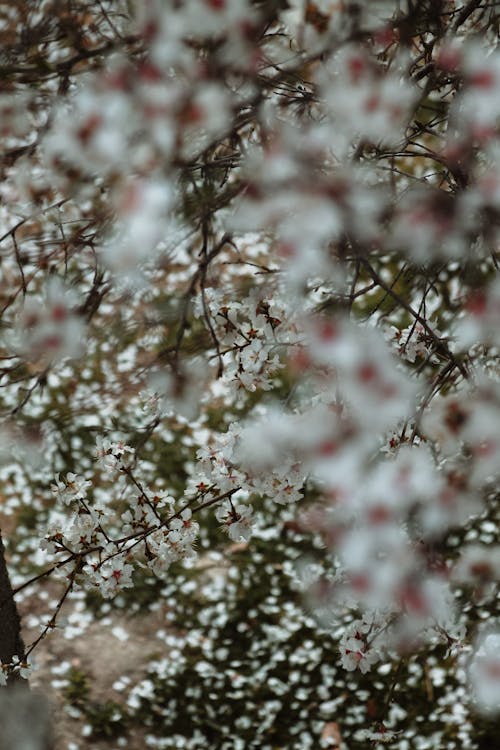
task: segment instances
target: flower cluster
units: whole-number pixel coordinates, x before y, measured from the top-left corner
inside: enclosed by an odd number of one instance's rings
[[[78,357],[82,356],[85,331],[85,322],[75,309],[76,296],[67,288],[59,278],[53,277],[48,279],[42,300],[33,295],[26,298],[16,328],[7,332],[6,343],[20,356],[32,362],[35,369],[42,369],[61,359]]]
[[[57,476],[51,490],[56,499],[73,508],[74,514],[70,522],[54,518],[48,536],[41,541],[41,548],[51,554],[64,557],[57,566],[70,580],[70,586],[78,584],[96,587],[104,598],[112,598],[118,592],[133,585],[132,574],[135,566],[147,566],[157,575],[165,574],[172,562],[192,557],[199,527],[192,517],[192,509],[187,506],[176,510],[174,498],[164,491],[155,492],[144,485],[131,465],[134,452],[132,448],[120,441],[114,442],[98,436],[95,458],[108,477],[114,481],[115,504],[111,498],[105,502],[87,497],[87,490],[94,487],[94,483],[70,472],[63,481]],[[126,503],[126,510],[118,511]]]
[[[347,671],[352,671],[358,668],[362,673],[366,673],[376,662],[380,660],[380,656],[373,644],[375,636],[369,637],[374,628],[374,624],[370,624],[364,621],[355,621],[350,626],[343,636],[340,643],[340,649],[342,664]]]

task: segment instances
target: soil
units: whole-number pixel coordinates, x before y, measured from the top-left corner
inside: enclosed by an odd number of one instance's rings
[[[114,612],[102,620],[94,620],[85,626],[85,631],[70,638],[65,635],[65,628],[57,629],[42,640],[33,653],[36,669],[30,679],[31,688],[38,691],[48,699],[51,707],[55,750],[117,750],[121,747],[126,747],[130,750],[143,750],[145,730],[131,729],[124,741],[84,736],[85,717],[78,718],[72,715],[64,689],[64,679],[67,674],[56,674],[62,663],[67,663],[87,676],[90,689],[88,701],[100,705],[110,701],[125,705],[128,690],[145,676],[145,668],[149,660],[165,654],[165,643],[155,636],[156,631],[165,628],[165,608],[160,605],[156,611],[131,616],[121,612]],[[24,599],[18,606],[23,622],[30,621],[30,615],[38,615],[45,621],[50,610],[49,603],[42,592],[50,593],[50,599],[58,597],[58,585],[50,582],[38,589],[37,594]],[[23,637],[27,647],[40,633],[40,627],[31,629],[23,627]],[[69,602],[60,613],[63,619],[76,611],[77,603]],[[123,691],[113,687],[124,674],[130,679],[129,687]]]

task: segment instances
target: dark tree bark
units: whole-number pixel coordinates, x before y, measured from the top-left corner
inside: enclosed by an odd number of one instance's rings
[[[0,533],[0,660],[4,663],[11,663],[13,656],[17,656],[21,659],[24,658],[24,644],[21,635],[21,624],[20,619],[14,599],[6,562],[5,557],[5,550]],[[11,675],[8,679],[8,685],[14,683],[27,685],[27,681]]]
[[[29,682],[16,674],[10,674],[7,679],[8,692],[3,692],[0,701],[0,750],[14,750],[18,748],[31,748],[35,750],[53,750],[50,706],[43,696],[29,690]],[[25,649],[21,634],[21,623],[14,598],[5,558],[5,550],[0,533],[0,660],[4,663],[10,663],[14,655],[24,660]]]

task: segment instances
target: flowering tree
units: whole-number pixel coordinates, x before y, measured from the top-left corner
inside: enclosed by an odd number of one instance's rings
[[[145,665],[149,676],[131,688],[120,718],[146,723],[149,746],[243,748],[371,747],[390,740],[398,747],[487,747],[493,712],[500,707],[500,624],[495,620],[500,556],[496,543],[500,447],[500,384],[498,374],[500,287],[498,277],[500,68],[498,7],[487,0],[326,2],[227,0],[45,1],[5,4],[2,13],[0,124],[2,134],[1,331],[2,486],[5,514],[14,518],[9,543],[15,595],[55,578],[61,582],[60,598],[41,623],[40,637],[23,646],[2,546],[0,564],[2,683],[26,677],[39,643],[56,627],[65,602],[83,595],[88,607],[134,607],[139,591],[149,607],[162,597],[172,603],[163,656]]]

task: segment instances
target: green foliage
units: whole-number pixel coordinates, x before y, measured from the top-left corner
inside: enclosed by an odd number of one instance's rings
[[[112,739],[121,736],[125,733],[127,725],[127,715],[122,706],[113,701],[109,700],[104,703],[92,703],[85,706],[84,711],[85,717],[92,727],[92,733],[89,739]]]
[[[69,704],[78,708],[84,707],[88,703],[90,692],[90,682],[88,677],[84,671],[76,668],[71,668],[66,678],[68,682],[63,691],[65,698]]]
[[[69,704],[78,709],[92,728],[91,739],[111,739],[123,735],[126,730],[127,722],[127,713],[123,706],[111,700],[103,702],[91,700],[91,681],[87,674],[80,669],[72,668],[66,678],[68,682],[63,691],[64,696]]]

